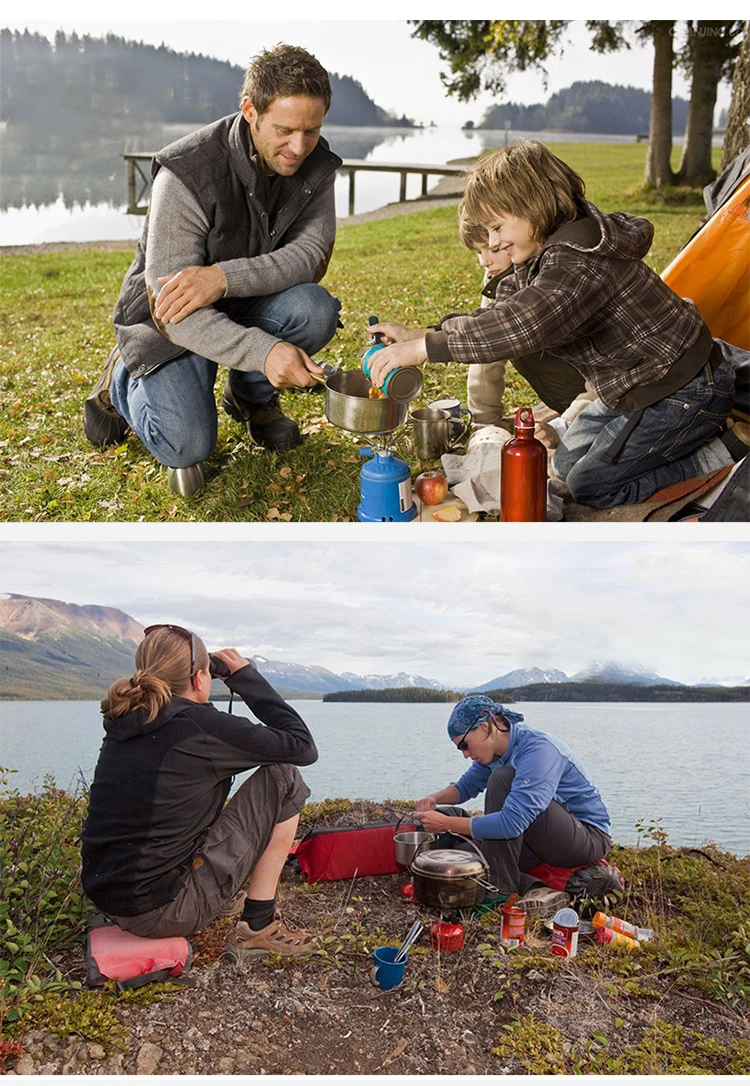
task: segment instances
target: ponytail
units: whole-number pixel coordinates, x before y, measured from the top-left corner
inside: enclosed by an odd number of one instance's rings
[[[101,704],[101,710],[104,716],[115,719],[140,709],[149,710],[145,723],[151,723],[173,695],[184,693],[189,687],[193,677],[190,673],[190,647],[181,637],[166,627],[157,629],[141,641],[135,653],[136,670],[130,679],[124,678],[116,680],[110,687]],[[208,665],[208,654],[202,641],[195,636],[195,669],[204,670]]]

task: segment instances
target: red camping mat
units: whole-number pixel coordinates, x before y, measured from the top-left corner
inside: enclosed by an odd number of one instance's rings
[[[404,869],[395,860],[394,833],[418,830],[416,823],[378,823],[361,826],[312,829],[290,854],[309,882],[328,881],[375,875],[396,873]]]
[[[542,862],[526,873],[556,890],[566,891],[575,897],[582,896],[601,899],[606,893],[618,896],[624,891],[624,878],[618,868],[608,863],[605,858],[595,863],[566,868]]]
[[[148,983],[180,977],[191,967],[192,949],[187,939],[180,937],[154,939],[141,937],[125,931],[115,924],[106,924],[92,929],[87,933],[86,956],[86,982],[89,987],[101,986],[109,979],[117,981],[118,988],[135,988]]]

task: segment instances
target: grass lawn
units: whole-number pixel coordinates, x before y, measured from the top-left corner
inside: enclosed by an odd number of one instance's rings
[[[0,425],[3,490],[0,519],[23,521],[354,521],[359,497],[359,439],[326,423],[323,391],[283,393],[282,404],[308,435],[302,447],[281,455],[253,448],[243,429],[219,411],[219,438],[213,458],[206,464],[208,487],[191,498],[178,498],[166,488],[166,469],[155,462],[132,433],[121,446],[100,450],[88,445],[82,426],[83,401],[97,379],[112,342],[111,314],[132,254],[91,249],[3,257],[1,269],[3,301],[0,366],[4,408]],[[449,311],[466,311],[478,305],[481,274],[475,258],[458,244],[454,206],[342,227],[324,285],[341,300],[344,329],[317,358],[350,368],[358,366],[370,314],[414,325],[431,324]],[[677,190],[666,205],[660,196],[641,191],[646,144],[555,144],[554,150],[587,180],[587,195],[605,211],[624,210],[651,218],[657,234],[647,262],[660,272],[694,232],[704,208],[700,191]],[[414,408],[445,394],[465,398],[466,368],[459,365],[425,367],[425,387]],[[537,396],[510,368],[504,408],[535,403]],[[405,430],[397,436],[395,451],[418,471]]]

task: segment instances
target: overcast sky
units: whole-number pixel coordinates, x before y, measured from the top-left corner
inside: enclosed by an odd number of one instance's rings
[[[330,71],[355,77],[378,105],[399,115],[404,113],[425,124],[460,125],[471,119],[477,123],[493,98],[485,93],[467,105],[447,96],[439,77],[442,66],[436,46],[411,37],[413,28],[406,23],[407,17],[441,16],[441,10],[419,11],[423,5],[387,3],[363,6],[366,19],[334,18],[341,5],[321,3],[315,5],[286,2],[282,5],[289,21],[267,21],[231,18],[255,7],[248,4],[224,3],[206,20],[154,18],[152,13],[164,14],[164,7],[135,0],[117,11],[130,13],[132,18],[102,18],[104,5],[75,2],[60,6],[38,0],[22,5],[14,0],[6,7],[15,18],[1,22],[12,29],[30,28],[52,39],[57,29],[100,36],[108,32],[159,46],[163,43],[177,51],[198,52],[245,67],[252,55],[281,41],[304,46],[314,53]],[[549,95],[577,81],[599,80],[651,89],[653,50],[649,44],[603,56],[590,52],[583,17],[576,20],[572,4],[566,4],[563,14],[575,20],[569,30],[563,55],[547,62],[548,85],[546,90],[539,72],[512,75],[508,84],[507,99],[527,104],[546,100]],[[673,95],[687,97],[690,89],[681,73],[674,71]],[[731,89],[724,84],[719,90],[717,109],[728,107]],[[627,12],[628,19],[650,17],[648,12]],[[684,21],[692,12],[681,9],[678,17]],[[602,11],[592,11],[588,17],[601,17]]]
[[[708,677],[741,678],[749,674],[747,630],[748,601],[747,543],[597,543],[567,542],[484,543],[254,542],[97,542],[85,543],[4,543],[0,591],[120,608],[142,624],[168,620],[197,630],[210,649],[236,645],[244,654],[365,674],[417,673],[449,685],[481,684],[518,667],[558,668],[570,675],[598,658],[643,665],[665,677],[689,683]]]

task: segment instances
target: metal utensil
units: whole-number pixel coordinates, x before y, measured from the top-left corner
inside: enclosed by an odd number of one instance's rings
[[[418,938],[422,931],[424,926],[421,921],[417,920],[413,924],[394,959],[394,964],[398,964],[406,958],[408,950]]]

